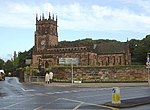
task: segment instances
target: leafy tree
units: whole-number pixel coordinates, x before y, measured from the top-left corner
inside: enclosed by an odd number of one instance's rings
[[[15,50],[14,55],[13,64],[15,69],[17,69],[19,64],[19,59]]]
[[[147,35],[142,41],[142,45],[143,45],[147,53],[150,52],[150,35]]]
[[[26,52],[19,52],[18,57],[18,67],[25,67],[25,60],[26,56],[25,55]]]
[[[140,40],[132,39],[128,42],[129,44],[130,52],[131,54],[132,62],[138,62],[137,54],[138,55],[139,55],[139,51],[138,53],[141,42]]]
[[[85,38],[87,39],[83,39],[79,40],[81,39],[74,41],[63,41],[59,42],[59,46],[61,47],[65,47],[78,46],[92,46],[92,45],[101,43],[106,42],[119,42],[115,40],[102,39],[94,40],[93,40],[90,38]]]
[[[148,53],[150,52],[150,35],[147,35],[144,39],[140,40],[133,39],[129,41],[129,45],[132,59],[133,64],[135,62],[142,64],[145,64],[146,60],[147,54]]]
[[[11,60],[7,60],[4,65],[4,68],[6,73],[11,72],[15,71],[14,70],[14,66],[12,61]]]
[[[4,64],[4,60],[2,59],[0,59],[0,69],[3,69]]]
[[[33,48],[32,47],[29,51],[21,52],[18,53],[18,60],[17,58],[18,62],[18,67],[26,67],[25,61],[27,60],[25,59],[32,59],[32,52]]]

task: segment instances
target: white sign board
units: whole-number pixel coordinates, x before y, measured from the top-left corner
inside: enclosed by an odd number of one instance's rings
[[[59,64],[65,64],[65,59],[63,58],[59,58]]]
[[[25,63],[27,64],[25,65],[30,65],[32,61],[31,59],[26,59]]]
[[[79,64],[79,58],[59,58],[59,64]]]

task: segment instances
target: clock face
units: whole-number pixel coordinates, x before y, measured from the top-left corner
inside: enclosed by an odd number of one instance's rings
[[[45,40],[42,40],[41,43],[42,47],[45,43]]]

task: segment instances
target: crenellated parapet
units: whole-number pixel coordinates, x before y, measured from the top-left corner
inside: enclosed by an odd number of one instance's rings
[[[50,12],[48,18],[45,17],[43,12],[42,17],[40,14],[40,18],[38,18],[38,14],[36,14],[36,29],[35,34],[42,35],[48,35],[46,34],[56,35],[58,38],[57,25],[57,15],[55,18],[53,13],[53,15],[51,18]]]
[[[43,13],[41,17],[41,14],[39,18],[38,19],[38,14],[36,14],[36,24],[40,24],[44,22],[52,23],[57,24],[57,16],[58,15],[54,16],[54,13],[52,17],[51,16],[50,11],[49,14],[48,18],[45,18],[44,13]]]

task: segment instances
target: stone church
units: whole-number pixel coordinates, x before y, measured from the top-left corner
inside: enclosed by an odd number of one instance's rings
[[[51,16],[50,12],[49,15],[47,19],[44,17],[44,13],[39,19],[37,14],[36,17],[36,24],[35,39],[35,43],[33,48],[32,61],[32,66],[36,68],[42,67],[43,68],[48,68],[52,66],[56,66],[60,65],[59,63],[59,59],[62,58],[79,58],[79,66],[100,66],[98,67],[105,66],[112,66],[127,65],[131,63],[131,55],[129,51],[129,47],[127,43],[114,42],[108,43],[102,43],[91,45],[92,44],[87,45],[69,46],[61,45],[60,47],[58,40],[58,32],[57,27],[58,29],[57,22],[57,16]]]

